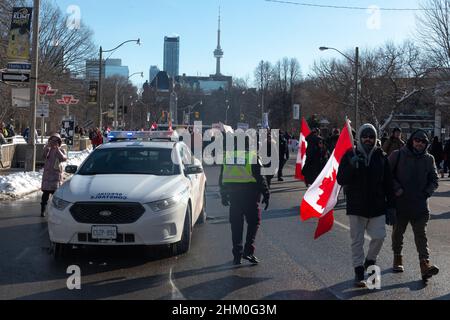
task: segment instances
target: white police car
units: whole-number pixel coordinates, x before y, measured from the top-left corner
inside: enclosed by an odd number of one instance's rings
[[[172,132],[112,132],[109,137],[113,142],[101,146],[89,155],[79,168],[75,166],[66,166],[66,172],[75,174],[72,178],[66,182],[56,191],[48,208],[48,226],[50,239],[53,245],[55,257],[65,255],[73,245],[170,245],[175,255],[187,252],[190,246],[192,230],[195,223],[203,223],[206,218],[206,200],[205,195],[206,179],[201,162],[191,156],[190,150],[184,143],[163,138],[173,136]],[[150,141],[128,140],[148,136]]]

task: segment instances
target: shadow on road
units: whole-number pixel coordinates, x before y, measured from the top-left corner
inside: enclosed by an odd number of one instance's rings
[[[445,212],[447,213],[437,214],[433,214],[430,216],[430,220],[441,220],[450,219],[450,212]]]

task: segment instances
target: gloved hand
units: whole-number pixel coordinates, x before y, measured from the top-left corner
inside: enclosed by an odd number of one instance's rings
[[[229,198],[228,196],[222,196],[222,200],[221,198],[222,205],[226,207],[230,205]]]
[[[264,207],[264,211],[268,211],[267,210],[269,206],[269,204],[270,194],[265,194],[263,199],[262,204],[266,204],[265,209]]]
[[[396,209],[394,208],[388,208],[386,214],[386,225],[392,226],[396,224],[397,222],[397,216]]]

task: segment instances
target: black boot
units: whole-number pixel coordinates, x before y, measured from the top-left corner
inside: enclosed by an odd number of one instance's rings
[[[376,261],[374,260],[368,260],[366,259],[364,263],[364,268],[367,272],[367,269],[371,266],[376,265]]]
[[[41,203],[41,217],[45,217],[46,205],[42,205]]]
[[[362,288],[366,287],[366,284],[364,280],[365,278],[365,271],[364,266],[360,266],[355,268],[355,278],[354,283],[355,287]]]

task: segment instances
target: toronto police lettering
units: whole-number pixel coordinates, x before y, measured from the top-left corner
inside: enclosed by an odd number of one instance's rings
[[[91,196],[90,199],[93,200],[99,200],[103,199],[112,200],[125,200],[128,198],[127,195],[126,195],[122,193],[99,193],[95,196]]]

